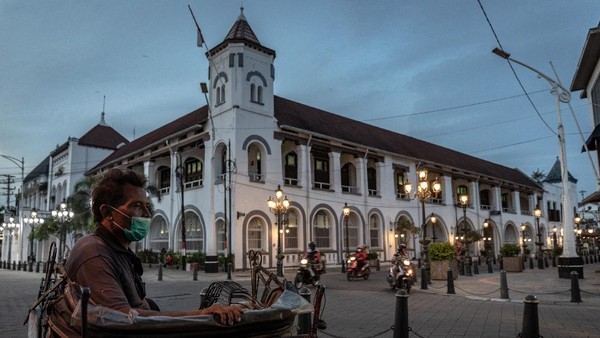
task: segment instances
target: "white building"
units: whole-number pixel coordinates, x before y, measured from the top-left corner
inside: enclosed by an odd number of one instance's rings
[[[423,237],[434,237],[438,241],[454,241],[459,223],[484,234],[492,240],[471,245],[471,255],[476,257],[484,247],[497,254],[501,243],[521,243],[521,225],[525,224],[527,233],[537,237],[534,209],[539,205],[543,214],[540,222],[542,238],[547,238],[551,230],[546,219],[549,212],[542,187],[520,171],[337,115],[274,95],[276,52],[261,44],[242,13],[222,42],[206,53],[209,63],[208,104],[121,147],[87,173],[96,174],[113,167],[130,168],[144,174],[151,184],[161,189],[161,198],[152,197],[156,212],[152,221],[150,236],[141,244],[146,248],[182,250],[181,216],[185,219],[187,252],[199,251],[211,255],[227,251],[227,242],[235,256],[235,268],[248,268],[245,255],[250,249],[262,251],[264,265],[274,267],[279,237],[284,255],[284,266],[294,266],[297,261],[297,254],[304,251],[309,241],[315,242],[330,264],[339,264],[344,252],[364,243],[384,261],[390,258],[402,237],[395,238],[398,224],[407,222],[425,229],[416,235],[404,233],[409,248],[418,256],[421,249],[418,241]],[[405,181],[418,182],[416,169],[426,169],[429,173],[428,183],[438,180],[443,191],[423,202],[410,198],[402,191]],[[280,233],[276,219],[267,206],[267,200],[280,185],[291,204]],[[468,206],[463,210],[458,204],[458,195],[468,194]],[[351,211],[346,220],[341,210],[346,202]],[[183,195],[178,179],[180,172],[183,179]],[[430,220],[432,215],[438,219],[434,226]],[[491,225],[484,230],[484,221]]]

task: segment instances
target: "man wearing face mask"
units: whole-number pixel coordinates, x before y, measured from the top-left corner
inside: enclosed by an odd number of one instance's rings
[[[99,180],[92,190],[92,210],[96,227],[94,233],[83,237],[76,242],[65,265],[65,271],[69,278],[80,285],[90,287],[90,299],[96,304],[128,313],[133,310],[142,316],[160,315],[165,316],[194,316],[208,314],[213,314],[220,323],[232,325],[235,321],[240,321],[243,310],[237,306],[226,306],[216,305],[200,310],[160,312],[155,303],[145,297],[145,292],[141,277],[143,270],[141,263],[129,247],[131,242],[140,241],[148,234],[152,212],[145,188],[146,180],[132,170],[109,169]]]

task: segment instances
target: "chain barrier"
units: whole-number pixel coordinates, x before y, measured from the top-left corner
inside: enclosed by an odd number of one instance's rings
[[[444,285],[440,287],[436,287],[432,285],[429,285],[429,287],[436,289],[442,289],[447,288],[447,284]]]
[[[383,331],[373,335],[369,336],[361,337],[364,338],[372,338],[380,336],[392,330],[394,330],[394,326],[392,325],[391,327]],[[326,331],[319,329],[320,332],[328,336],[335,338],[347,338],[343,336],[340,336],[326,332]],[[409,331],[411,330],[409,327]],[[355,338],[357,337],[352,336]]]
[[[410,327],[408,328],[409,332],[413,332],[413,334],[414,334],[420,338],[425,338],[425,337],[421,335],[416,332]]]
[[[580,289],[580,292],[594,296],[600,297],[600,294],[595,293],[587,291]]]
[[[564,291],[551,291],[546,292],[540,291],[523,291],[516,289],[511,288],[510,290],[519,293],[526,294],[530,293],[541,294],[556,294],[567,293],[571,292],[571,289],[568,289]]]
[[[499,288],[487,293],[475,293],[467,291],[463,289],[456,285],[455,284],[455,288],[456,288],[468,294],[474,295],[478,296],[489,295],[496,292],[500,291],[500,288]]]

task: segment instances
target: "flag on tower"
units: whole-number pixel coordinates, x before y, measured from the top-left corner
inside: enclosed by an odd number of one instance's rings
[[[190,5],[188,5],[190,12],[197,28],[197,46],[200,47],[205,43],[200,27],[195,17]]]

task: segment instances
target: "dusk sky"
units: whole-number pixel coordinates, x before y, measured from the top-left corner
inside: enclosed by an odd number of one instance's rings
[[[25,176],[58,145],[62,144],[70,137],[80,137],[99,122],[106,95],[106,122],[130,141],[206,104],[198,83],[207,81],[208,62],[203,48],[196,47],[196,29],[187,6],[192,7],[210,49],[222,41],[240,13],[240,7],[261,44],[276,51],[275,95],[401,133],[522,171],[528,175],[538,169],[548,173],[558,156],[556,101],[547,82],[514,63],[516,73],[541,116],[529,102],[507,62],[490,52],[500,45],[516,59],[558,80],[569,89],[589,30],[600,23],[600,4],[599,0],[571,1],[538,0],[532,1],[406,1],[390,0],[356,1],[221,0],[153,1],[129,0],[41,1],[0,0],[0,154],[25,159]],[[561,106],[565,128],[569,171],[578,179],[578,190],[585,190],[587,195],[596,190],[594,172],[587,154],[580,151],[583,143],[568,105]],[[585,139],[593,129],[589,103],[575,91],[571,103]],[[0,157],[0,174],[14,174],[20,187],[20,168]]]

